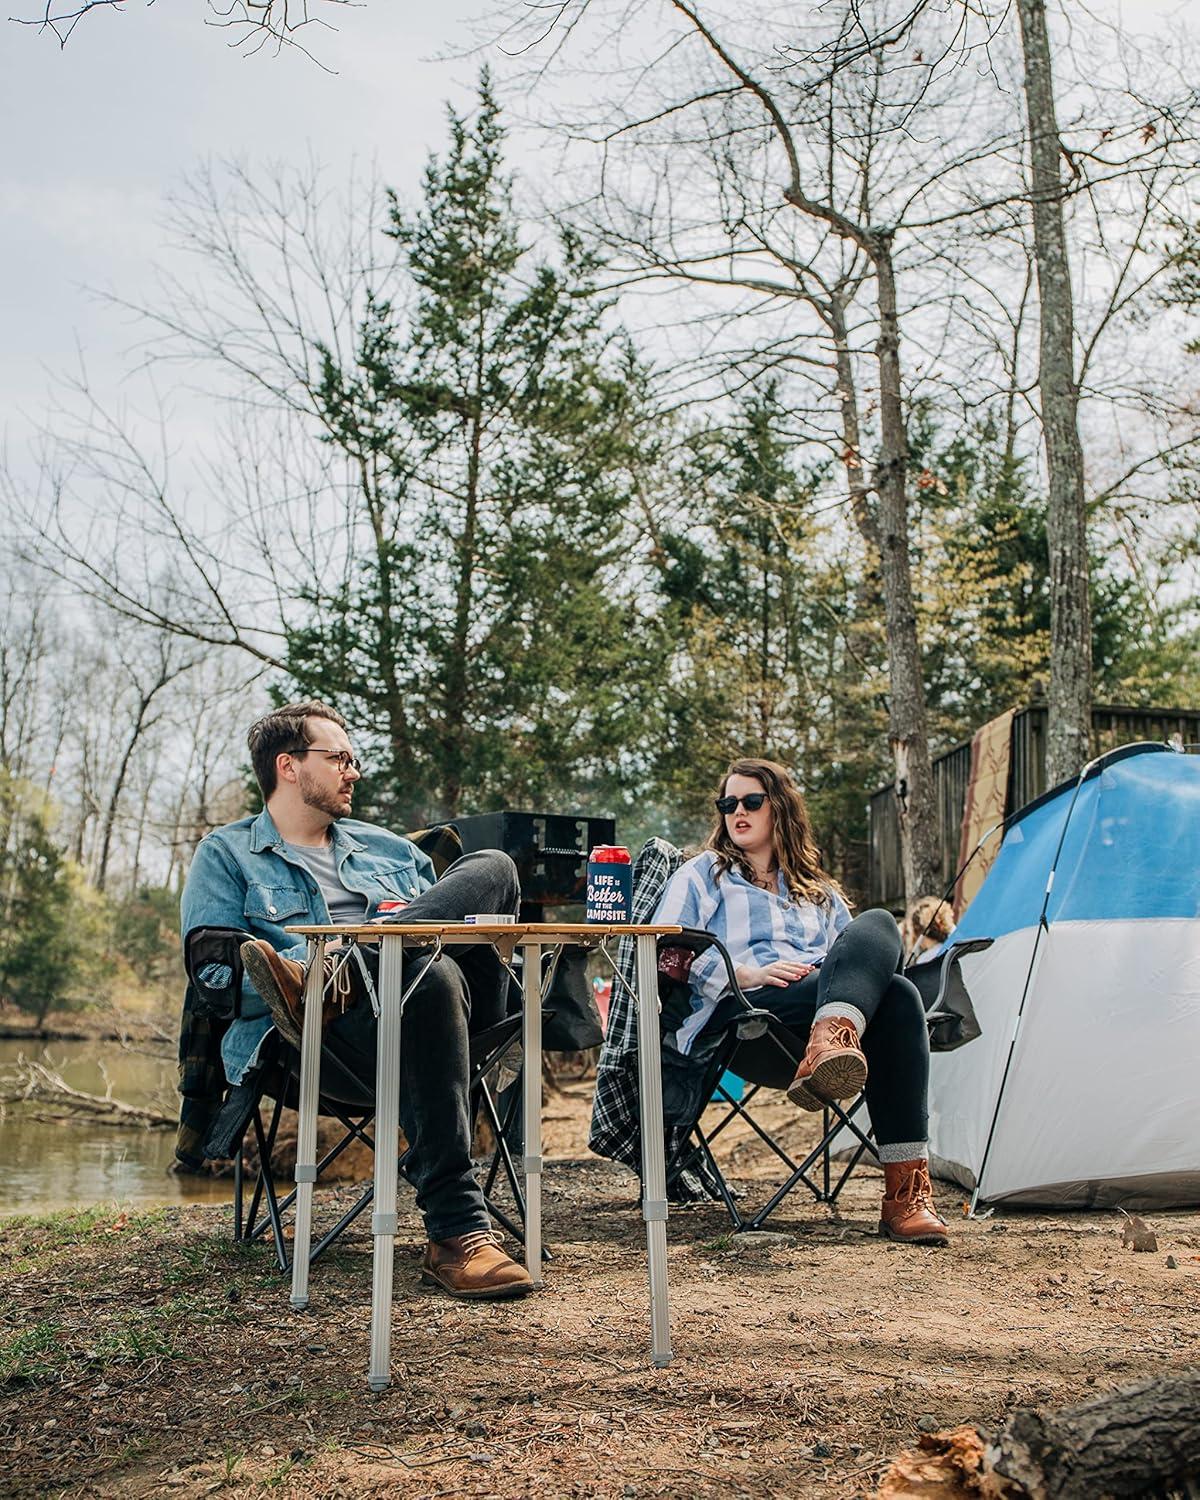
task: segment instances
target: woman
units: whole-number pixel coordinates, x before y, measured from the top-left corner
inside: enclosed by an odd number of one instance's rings
[[[928,1168],[927,1126],[928,1039],[922,1003],[914,986],[899,974],[902,941],[894,917],[880,909],[852,918],[836,882],[822,870],[804,799],[785,768],[768,760],[742,758],[731,763],[719,787],[716,822],[703,852],[680,867],[666,887],[653,919],[713,932],[730,953],[739,985],[754,1006],[769,1010],[808,1044],[787,1096],[802,1108],[816,1111],[828,1102],[853,1098],[864,1086],[886,1182],[879,1232],[901,1243],[947,1245],[946,1225],[934,1208]],[[720,957],[711,950],[697,957],[691,966],[692,1014],[678,1032],[678,1045],[685,1053],[715,1010],[727,986]]]

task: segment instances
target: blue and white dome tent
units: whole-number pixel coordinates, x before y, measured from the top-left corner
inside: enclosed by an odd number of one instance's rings
[[[1089,1206],[1196,1205],[1200,1195],[1200,760],[1154,744],[1124,746],[1092,764],[1081,778],[1048,792],[1010,822],[994,864],[953,938],[994,937],[991,948],[963,958],[963,972],[984,1034],[969,1047],[933,1057],[931,1083],[931,1164],[937,1174],[959,1182],[984,1201]]]

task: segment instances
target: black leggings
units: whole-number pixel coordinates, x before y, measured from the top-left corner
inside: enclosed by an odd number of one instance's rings
[[[924,1144],[928,1131],[927,1099],[929,1068],[928,1034],[921,999],[914,985],[901,974],[902,940],[895,920],[887,910],[874,909],[855,917],[839,936],[817,971],[784,987],[767,986],[747,992],[751,1003],[774,1014],[803,1041],[808,1036],[817,1008],[833,1004],[851,1005],[864,1015],[867,1025],[860,1042],[869,1067],[865,1093],[878,1145]]]

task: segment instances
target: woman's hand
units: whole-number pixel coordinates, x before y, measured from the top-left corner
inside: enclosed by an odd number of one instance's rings
[[[783,987],[802,979],[815,970],[815,966],[781,958],[764,966],[748,965],[736,965],[734,971],[739,985],[744,991],[768,986]]]

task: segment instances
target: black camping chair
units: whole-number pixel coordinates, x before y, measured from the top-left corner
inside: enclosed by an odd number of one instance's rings
[[[291,1270],[282,1221],[295,1202],[295,1189],[280,1199],[271,1162],[283,1110],[298,1105],[299,1053],[274,1031],[264,1041],[255,1067],[240,1084],[229,1086],[202,1148],[205,1159],[234,1162],[233,1239],[251,1244],[271,1232],[280,1271]],[[519,1242],[524,1243],[525,1198],[489,1078],[520,1038],[521,1020],[519,1010],[471,1039],[469,1083],[476,1117],[481,1113],[491,1127],[496,1143],[484,1186],[484,1199],[493,1218]],[[369,1130],[375,1114],[374,1087],[357,1076],[327,1049],[322,1056],[322,1089],[318,1104],[318,1116],[337,1119],[344,1131],[317,1164],[317,1179],[357,1140],[375,1150]],[[227,1008],[229,991],[241,989],[240,945],[251,935],[235,928],[202,928],[187,934],[184,963],[197,1005],[219,1011]],[[356,1200],[312,1246],[309,1263],[315,1262],[373,1201],[373,1183],[368,1183]],[[247,1131],[252,1131],[259,1158],[247,1207],[243,1151]],[[515,1217],[496,1202],[495,1187],[502,1172],[516,1207]],[[264,1100],[272,1100],[269,1117],[264,1120]],[[543,1023],[551,1021],[554,1012],[543,1010]],[[407,1151],[398,1164],[404,1172]]]
[[[804,1041],[767,1011],[756,1010],[739,988],[728,952],[710,933],[694,930],[658,941],[668,1197],[676,1207],[713,1199],[724,1204],[736,1232],[760,1228],[795,1188],[805,1186],[817,1202],[833,1205],[865,1153],[875,1159],[870,1129],[864,1129],[865,1096],[827,1106],[822,1112],[819,1139],[799,1161],[751,1112],[751,1106],[762,1089],[783,1090],[791,1083],[805,1047]],[[981,1034],[959,966],[962,956],[990,945],[990,938],[951,946],[938,958],[904,971],[914,980],[925,1004],[932,1048],[949,1051]],[[729,1126],[740,1120],[778,1158],[787,1176],[756,1212],[744,1215],[712,1149]],[[711,948],[720,953],[730,990],[685,1057],[679,1053],[673,1036],[692,1010],[685,969],[697,953]],[[650,913],[682,856],[660,840],[650,840],[635,862],[635,910]],[[750,1086],[738,1098],[721,1082],[727,1071]],[[713,1128],[706,1128],[703,1117],[711,1101],[725,1107]],[[842,1142],[848,1143],[849,1157],[835,1169],[835,1153]],[[669,957],[673,949],[687,960]],[[636,879],[640,866],[648,873]]]
[[[760,1227],[784,1198],[802,1182],[820,1202],[833,1202],[871,1140],[854,1120],[863,1103],[861,1096],[846,1107],[833,1103],[825,1109],[820,1142],[799,1163],[754,1116],[749,1107],[762,1088],[783,1089],[791,1082],[804,1050],[804,1042],[767,1010],[754,1007],[741,990],[728,951],[712,934],[693,928],[658,940],[663,1070],[664,1117],[668,1128],[667,1199],[680,1206],[707,1198],[722,1201],[736,1232]],[[745,1215],[715,1155],[713,1145],[735,1120],[740,1120],[778,1157],[788,1174],[784,1183],[754,1215]],[[694,957],[708,950],[716,951],[725,969],[728,992],[686,1056],[677,1050],[676,1031],[692,1012],[687,972]],[[835,1186],[830,1187],[832,1140],[843,1127],[858,1141],[856,1153]],[[728,1071],[751,1085],[739,1099],[721,1082]],[[726,1106],[720,1120],[709,1130],[702,1119],[711,1101]],[[822,1181],[812,1175],[820,1165]]]
[[[695,1085],[699,1109],[668,1166],[668,1190],[690,1173],[709,1195],[721,1198],[736,1232],[760,1229],[794,1188],[804,1185],[819,1203],[833,1205],[865,1153],[876,1161],[871,1129],[864,1127],[865,1094],[844,1103],[830,1102],[822,1112],[819,1139],[798,1162],[752,1113],[750,1106],[762,1089],[786,1090],[806,1049],[804,1041],[767,1011],[756,1011],[737,985],[727,952],[707,934],[698,934],[723,955],[731,993],[705,1031],[713,1030],[709,1055]],[[961,958],[991,946],[991,938],[950,945],[938,958],[904,969],[905,976],[914,982],[925,1006],[931,1050],[950,1052],[982,1034],[961,971]],[[737,1119],[746,1125],[781,1162],[789,1175],[754,1213],[743,1215],[713,1152],[713,1143]],[[659,972],[664,1031],[678,1027],[690,1011],[686,987]],[[702,1117],[710,1101],[724,1105],[724,1112],[712,1129],[705,1130]],[[728,1072],[750,1086],[739,1098],[721,1081]],[[848,1154],[834,1179],[834,1159],[840,1147]],[[660,954],[678,944],[678,938],[660,938]],[[677,967],[668,959],[668,972]]]

